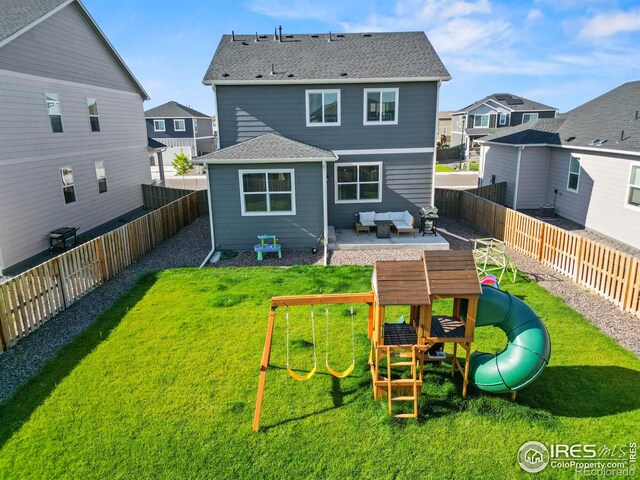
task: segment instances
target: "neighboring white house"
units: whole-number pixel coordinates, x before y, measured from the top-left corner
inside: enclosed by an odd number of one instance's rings
[[[48,248],[46,235],[53,230],[64,226],[79,227],[79,232],[85,232],[142,206],[141,184],[150,182],[149,162],[143,105],[148,96],[101,31],[79,0],[0,0],[0,154],[0,273]]]
[[[565,114],[552,119],[543,119],[504,130],[480,140],[481,150],[480,178],[483,185],[503,181],[507,182],[507,205],[515,209],[536,209],[545,204],[555,206],[556,213],[588,228],[640,249],[640,81],[625,84]]]

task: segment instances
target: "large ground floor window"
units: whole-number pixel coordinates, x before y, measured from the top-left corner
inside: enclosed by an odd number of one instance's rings
[[[377,202],[381,202],[382,192],[382,162],[368,162],[366,163],[341,163],[335,165],[335,203]]]
[[[295,215],[295,181],[293,169],[279,170],[270,169],[266,170],[239,170],[242,216],[261,215]]]

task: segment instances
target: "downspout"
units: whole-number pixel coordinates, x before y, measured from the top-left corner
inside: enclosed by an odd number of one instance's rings
[[[2,253],[2,250],[0,246],[0,276],[4,275],[3,274],[4,264]]]
[[[328,209],[327,186],[327,165],[326,161],[322,161],[322,180],[323,202],[323,235],[324,241],[323,264],[325,266],[327,266],[328,258]]]
[[[192,121],[192,126],[194,145],[194,154],[193,156],[197,158],[198,154],[197,147],[197,142],[195,128],[195,124],[197,121],[196,119],[192,117],[191,119]]]
[[[165,180],[164,161],[162,155],[163,152],[166,151],[166,148],[162,148],[164,149],[160,149],[157,153],[158,157],[159,169],[159,173],[160,177],[161,185],[164,186],[166,185]]]
[[[439,92],[441,84],[441,81],[438,81],[437,84],[436,94],[435,115],[436,118],[433,139],[433,143],[434,147],[433,151],[432,168],[432,178],[431,193],[430,206],[435,206],[435,190],[436,172],[437,150],[437,143],[436,139],[438,135],[438,120],[439,98]]]
[[[521,159],[522,151],[524,150],[524,146],[519,146],[518,151],[517,158],[516,173],[513,204],[513,210],[517,210],[517,204],[519,184],[520,171]]]
[[[209,179],[209,165],[205,164],[206,172],[207,192],[207,196],[209,212],[210,229],[211,241],[211,250],[206,257],[200,266],[201,269],[208,262],[215,252],[215,238],[214,234],[213,213],[212,208],[211,189],[211,185]]]
[[[483,184],[484,177],[485,149],[485,145],[481,143],[480,146],[480,169],[478,181],[478,187],[481,187]]]

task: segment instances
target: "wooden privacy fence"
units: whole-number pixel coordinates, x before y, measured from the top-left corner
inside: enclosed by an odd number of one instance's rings
[[[153,185],[142,184],[143,202],[143,208],[146,210],[154,210],[172,202],[187,195],[194,193],[194,191],[190,190],[169,188]],[[208,210],[207,195],[207,190],[200,190],[196,191],[201,208]]]
[[[436,151],[436,161],[449,160],[461,160],[461,147],[457,146],[449,148],[438,148]]]
[[[506,195],[506,182],[500,182],[494,184],[467,190],[455,190],[435,188],[435,204],[438,208],[441,215],[460,217],[462,213],[466,208],[462,208],[463,197],[462,193],[467,192],[496,203],[502,205],[504,204]]]
[[[597,293],[613,303],[621,310],[640,317],[640,259],[603,245],[597,242],[495,203],[466,191],[459,191],[459,217],[501,240],[514,249],[536,259],[541,263],[568,277],[578,284]],[[439,194],[446,208],[451,201],[449,191]],[[437,198],[436,194],[436,204],[440,209]]]
[[[206,200],[202,203],[200,192],[192,192],[117,229],[81,245],[0,284],[0,350],[4,350],[32,332],[55,315],[67,308],[91,290],[113,277],[206,212]]]

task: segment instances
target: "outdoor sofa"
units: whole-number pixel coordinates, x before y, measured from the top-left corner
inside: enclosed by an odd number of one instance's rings
[[[398,233],[398,237],[402,233],[413,233],[414,237],[416,236],[415,219],[408,211],[392,212],[387,212],[381,213],[373,211],[367,212],[359,212],[359,221],[355,223],[356,233],[365,232],[369,233],[371,228],[376,228],[376,221],[390,221],[394,230]]]

